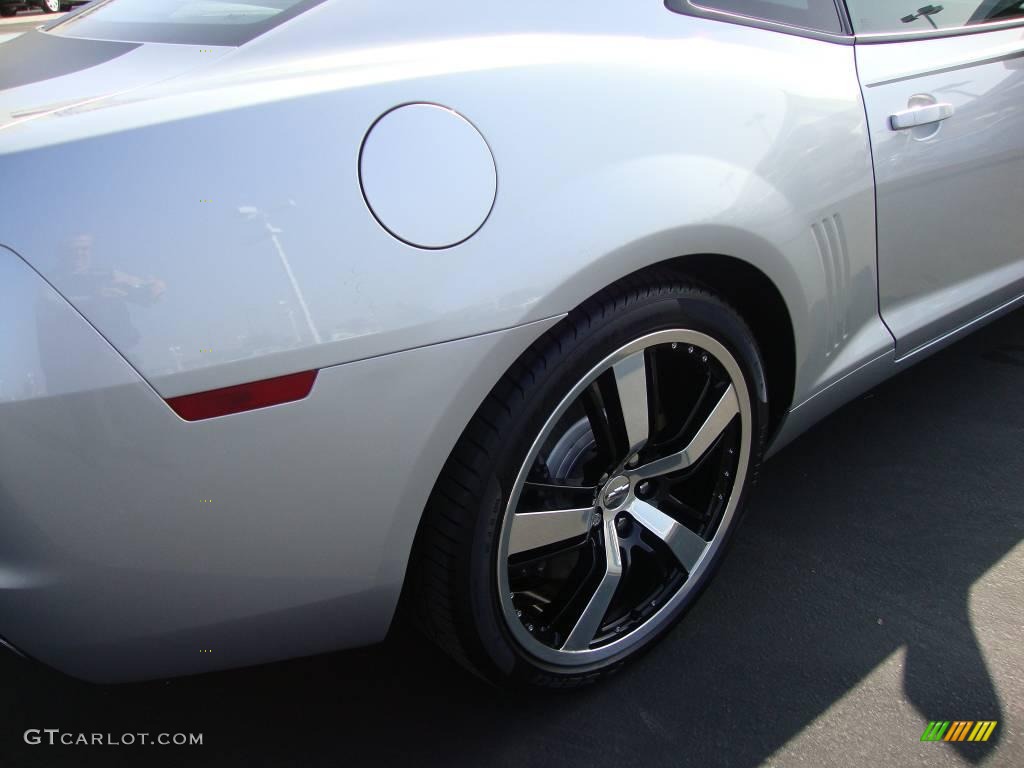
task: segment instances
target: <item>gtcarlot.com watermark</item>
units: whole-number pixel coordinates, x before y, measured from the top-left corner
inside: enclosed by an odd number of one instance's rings
[[[153,746],[203,746],[203,733],[169,733],[129,732],[117,734],[113,733],[92,733],[65,731],[53,728],[29,729],[25,731],[23,737],[26,744],[33,745],[98,746],[135,746],[140,745]]]

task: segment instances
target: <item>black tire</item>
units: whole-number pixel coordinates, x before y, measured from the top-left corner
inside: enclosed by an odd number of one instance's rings
[[[58,0],[39,0],[38,7],[45,13],[55,13],[61,11],[61,5]]]
[[[12,17],[16,15],[17,9],[9,6],[0,7],[0,17]]]
[[[595,296],[542,336],[501,379],[474,416],[448,460],[434,488],[418,533],[408,584],[418,626],[443,649],[469,669],[491,682],[516,687],[566,688],[586,684],[611,673],[649,647],[687,612],[708,582],[724,552],[760,463],[767,426],[767,391],[762,361],[753,336],[738,313],[708,290],[667,273],[630,277]],[[657,629],[614,655],[591,664],[566,666],[539,659],[516,640],[503,610],[497,574],[499,542],[509,494],[538,433],[568,391],[598,363],[625,344],[659,330],[685,328],[711,336],[729,350],[741,370],[750,402],[749,462],[742,483],[737,480],[730,493],[738,492],[736,512],[721,526],[723,539],[685,599],[659,619]]]

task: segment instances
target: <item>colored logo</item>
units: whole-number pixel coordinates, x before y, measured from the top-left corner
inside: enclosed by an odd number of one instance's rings
[[[988,741],[996,726],[998,721],[930,721],[921,737],[921,741],[980,742]]]

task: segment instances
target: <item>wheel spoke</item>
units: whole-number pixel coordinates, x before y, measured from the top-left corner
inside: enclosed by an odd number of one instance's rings
[[[648,370],[648,397],[649,401],[648,408],[650,415],[650,429],[652,436],[658,434],[664,430],[667,423],[667,416],[665,412],[663,395],[660,384],[661,380],[661,364],[656,347],[645,349],[645,358]]]
[[[645,479],[666,474],[687,468],[698,462],[739,413],[739,403],[733,386],[729,384],[710,414],[686,447],[678,452],[654,461],[637,468],[631,473],[641,479]]]
[[[639,351],[614,365],[613,371],[629,453],[637,451],[647,443],[650,429],[650,414],[648,404],[647,365],[644,351]]]
[[[635,520],[668,545],[676,558],[688,573],[692,572],[709,543],[689,529],[647,502],[637,499],[630,504],[628,510]]]
[[[597,463],[603,467],[614,465],[619,460],[620,452],[607,411],[600,377],[588,386],[581,396],[581,400],[594,437],[597,451]]]
[[[622,562],[618,538],[613,515],[605,514],[603,522],[605,551],[605,571],[598,586],[563,645],[561,650],[576,651],[587,650],[598,632],[616,591],[622,574]]]
[[[659,509],[667,513],[678,520],[683,519],[689,519],[700,525],[706,517],[705,513],[695,508],[689,504],[681,500],[670,493],[658,498]]]
[[[597,486],[581,486],[552,483],[543,483],[527,481],[523,487],[523,496],[520,501],[520,506],[525,506],[531,511],[543,511],[547,507],[558,509],[563,508],[582,508],[592,504],[597,492]]]
[[[594,512],[594,507],[532,512],[519,512],[514,515],[510,534],[508,555],[512,555],[546,546],[585,535],[590,529]]]

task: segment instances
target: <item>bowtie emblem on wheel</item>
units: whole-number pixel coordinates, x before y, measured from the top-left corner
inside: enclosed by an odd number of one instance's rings
[[[612,481],[605,492],[604,497],[604,505],[607,509],[612,510],[616,509],[623,504],[628,495],[630,484],[628,479],[619,477]]]

